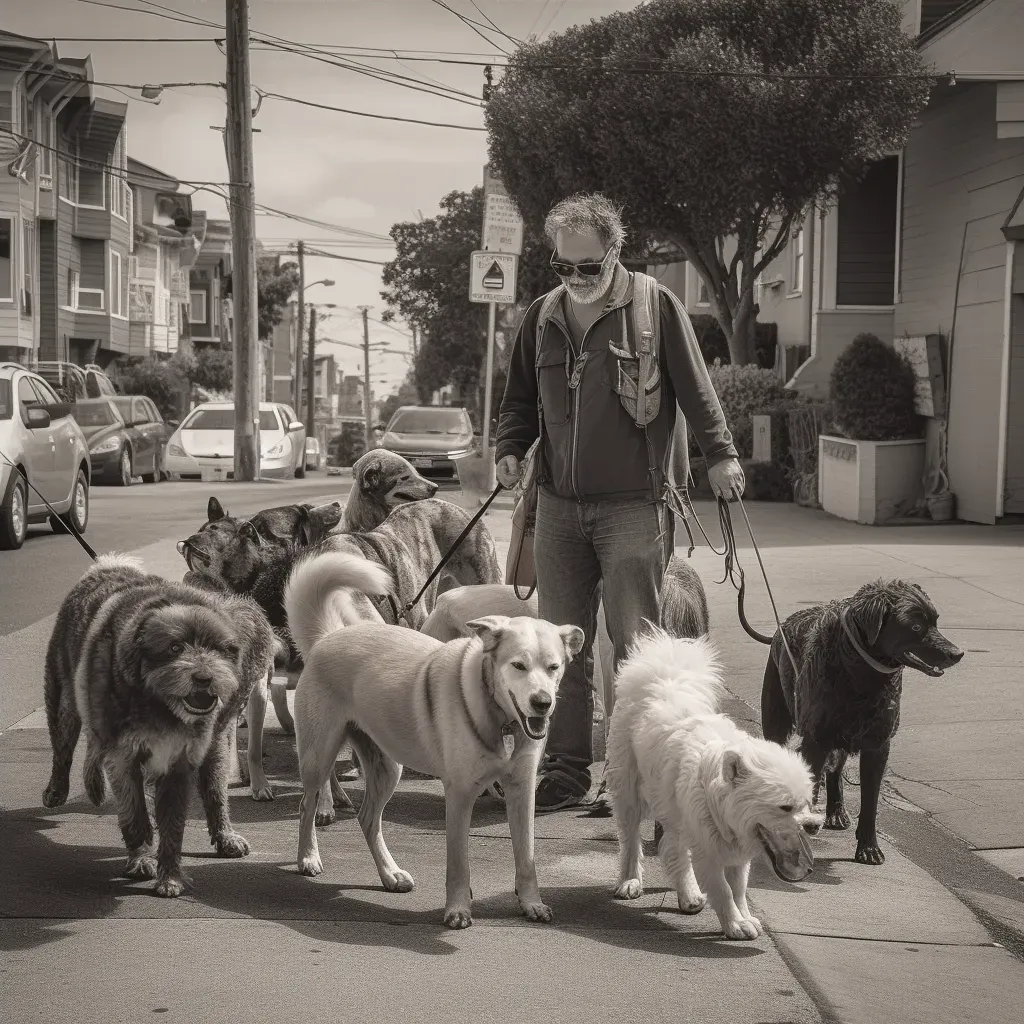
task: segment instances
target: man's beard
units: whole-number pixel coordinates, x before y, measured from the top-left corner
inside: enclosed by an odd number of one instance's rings
[[[584,305],[594,302],[608,291],[613,280],[617,264],[617,260],[609,259],[598,278],[587,278],[577,273],[572,278],[565,280],[565,286],[570,299],[577,304]]]

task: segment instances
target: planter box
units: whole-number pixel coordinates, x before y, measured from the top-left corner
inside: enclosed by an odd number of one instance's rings
[[[921,498],[925,456],[925,439],[889,441],[856,441],[828,435],[819,435],[818,490],[822,508],[827,512],[840,518],[865,524],[879,524],[906,514]]]

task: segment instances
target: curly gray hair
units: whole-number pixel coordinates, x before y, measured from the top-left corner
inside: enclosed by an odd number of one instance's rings
[[[548,214],[544,226],[545,235],[553,246],[557,246],[556,237],[559,231],[581,232],[592,231],[598,236],[607,249],[621,246],[626,235],[621,216],[621,209],[617,209],[606,197],[599,193],[578,193],[558,202]]]

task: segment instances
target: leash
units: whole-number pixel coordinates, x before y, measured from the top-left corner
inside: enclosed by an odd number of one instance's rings
[[[0,451],[0,455],[15,473],[20,473],[26,484],[46,506],[53,516],[55,521],[59,522],[64,530],[75,538],[92,560],[96,561],[98,557],[95,551],[84,538],[74,525],[73,520],[65,521],[28,478],[7,456],[4,452]],[[74,500],[74,490],[71,498]],[[25,512],[27,519],[27,505]]]
[[[415,597],[399,610],[393,598],[390,598],[391,607],[396,611],[397,620],[404,620],[408,623],[407,615],[419,601],[432,583],[454,555],[470,533],[484,515],[491,504],[505,488],[499,482],[480,508],[431,573]]]

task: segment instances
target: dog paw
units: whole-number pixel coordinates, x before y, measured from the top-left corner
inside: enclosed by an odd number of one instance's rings
[[[214,843],[220,856],[228,858],[241,858],[247,856],[250,851],[250,843],[239,833],[232,831],[217,836]]]
[[[758,936],[762,935],[764,931],[763,925],[759,919],[752,914],[748,913],[744,919],[747,923],[751,925],[756,929]]]
[[[726,938],[733,940],[752,940],[758,938],[761,933],[760,921],[755,925],[752,921],[745,919],[738,919],[738,920],[727,922],[723,924],[723,932]]]
[[[413,890],[415,883],[412,875],[401,869],[396,869],[394,872],[381,879],[385,889],[390,892],[405,893]]]
[[[446,927],[455,930],[469,928],[472,924],[472,918],[470,910],[466,908],[450,908],[445,911],[443,922]]]
[[[614,892],[615,898],[622,900],[633,900],[639,898],[643,893],[643,887],[640,879],[632,878],[624,881],[619,884]]]
[[[826,813],[826,817],[824,823],[824,828],[830,830],[844,830],[848,829],[851,823],[851,819],[844,807],[840,807]]]
[[[339,787],[333,794],[333,807],[337,809],[351,810],[355,810],[355,806],[345,790]]]
[[[540,923],[550,923],[553,919],[553,912],[551,908],[539,900],[538,901],[529,903],[521,902],[522,911],[528,921]]]
[[[125,877],[136,879],[156,879],[158,872],[156,858],[148,855],[129,857],[124,872]]]
[[[678,893],[677,898],[680,912],[685,915],[692,916],[701,913],[705,907],[707,902],[707,898],[703,893],[693,894]]]
[[[333,808],[326,810],[316,810],[314,819],[316,827],[322,827],[330,825],[334,822],[336,817]]]
[[[66,803],[70,787],[66,786],[57,785],[51,782],[44,791],[42,799],[43,805],[48,808],[54,808],[62,806]]]
[[[862,843],[858,845],[855,856],[856,862],[871,865],[880,865],[884,863],[885,859],[883,852],[876,843]]]
[[[169,877],[159,881],[155,887],[154,891],[158,896],[166,898],[176,898],[180,896],[184,893],[186,887],[185,883],[181,878]]]
[[[273,801],[274,797],[273,789],[269,783],[265,781],[262,785],[255,785],[251,786],[251,794],[254,801],[260,802]]]
[[[304,857],[300,857],[297,865],[299,873],[308,877],[315,877],[319,875],[323,872],[323,865],[319,854],[311,854]]]

